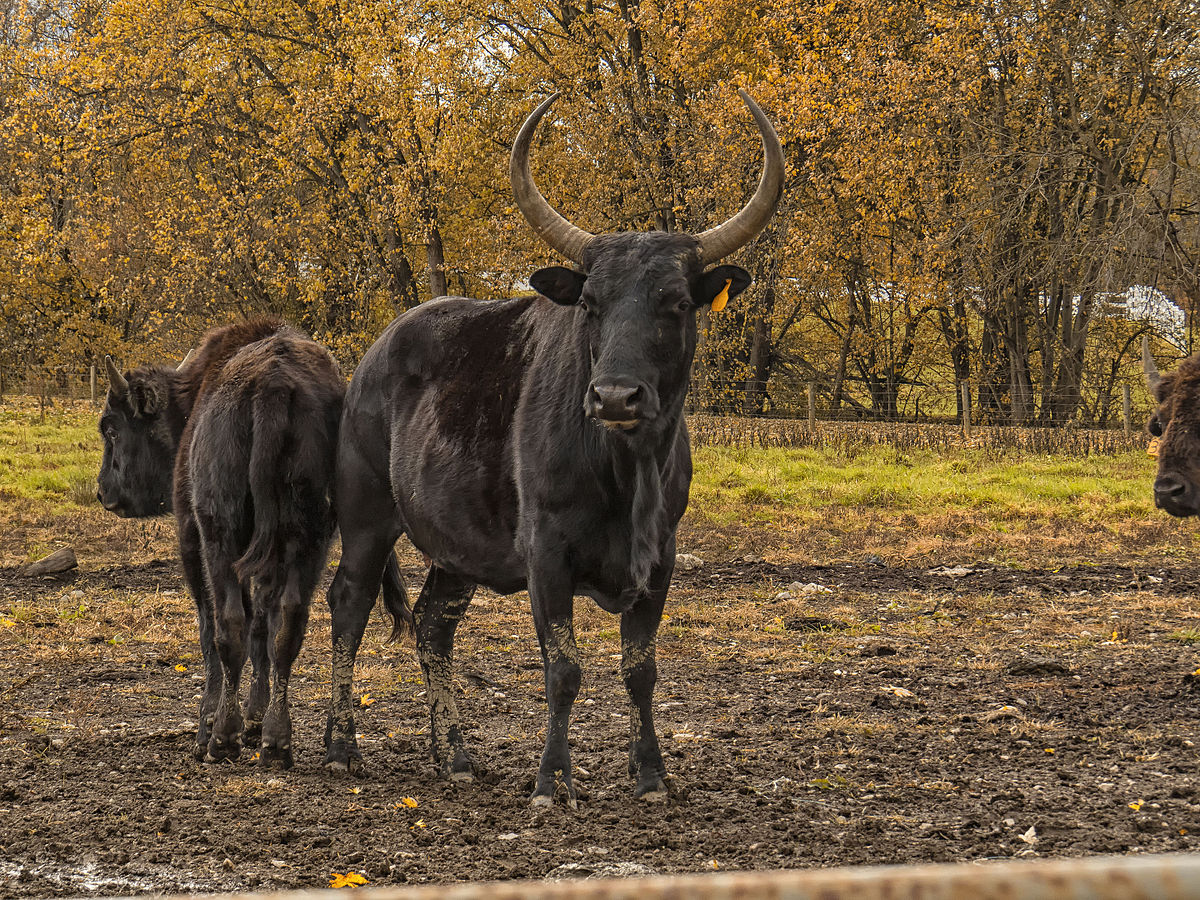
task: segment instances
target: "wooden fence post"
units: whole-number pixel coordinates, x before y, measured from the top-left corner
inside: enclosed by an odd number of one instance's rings
[[[816,387],[815,382],[808,382],[807,387],[808,411],[808,422],[810,434],[815,432],[816,418]]]
[[[1131,395],[1129,385],[1122,385],[1123,422],[1124,432],[1127,438],[1131,436],[1132,432],[1131,405]]]
[[[970,440],[971,435],[970,391],[970,386],[968,381],[962,381],[961,386],[962,412],[962,429],[964,439]]]

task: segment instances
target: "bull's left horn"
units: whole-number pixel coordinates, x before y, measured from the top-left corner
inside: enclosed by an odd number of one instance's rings
[[[1147,382],[1148,389],[1153,393],[1162,379],[1162,377],[1150,352],[1147,335],[1143,335],[1142,346],[1142,355],[1143,367]]]
[[[701,244],[703,264],[708,265],[726,257],[752,240],[766,225],[776,208],[782,195],[785,176],[785,160],[781,143],[773,126],[765,114],[745,90],[739,89],[739,94],[753,116],[761,134],[764,154],[764,167],[757,190],[745,207],[729,220],[697,236]]]
[[[575,263],[581,263],[585,246],[593,238],[592,234],[577,227],[554,210],[540,192],[532,177],[529,162],[529,151],[532,137],[541,118],[559,96],[557,91],[541,103],[527,118],[516,136],[510,158],[510,179],[517,205],[537,234],[548,246]]]
[[[110,382],[111,389],[118,396],[124,396],[128,390],[128,383],[114,363],[111,356],[106,355],[105,360],[105,366]]]
[[[184,358],[177,367],[177,371],[181,370],[189,363],[193,356],[195,352],[194,348],[188,350]]]

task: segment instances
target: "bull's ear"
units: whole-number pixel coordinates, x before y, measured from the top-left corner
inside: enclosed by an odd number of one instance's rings
[[[556,266],[537,270],[530,278],[530,285],[542,295],[560,305],[574,305],[579,301],[586,276],[568,268]]]
[[[1147,432],[1153,437],[1157,438],[1162,436],[1164,430],[1161,421],[1157,412],[1154,412],[1150,417],[1147,423]]]
[[[703,274],[701,285],[701,296],[697,299],[702,303],[711,303],[713,311],[720,311],[728,300],[744,291],[751,282],[751,277],[743,268],[730,265],[721,265]]]

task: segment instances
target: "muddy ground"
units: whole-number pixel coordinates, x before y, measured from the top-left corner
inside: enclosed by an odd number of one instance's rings
[[[483,772],[471,785],[439,781],[430,766],[424,698],[412,646],[384,644],[386,629],[376,613],[360,658],[358,727],[368,770],[364,778],[331,777],[320,768],[328,681],[327,617],[320,593],[292,694],[298,764],[290,771],[261,771],[247,753],[236,764],[202,765],[190,755],[201,674],[191,610],[173,558],[140,565],[85,567],[63,580],[0,573],[0,897],[327,886],[333,873],[358,872],[375,885],[484,879],[541,878],[1167,851],[1200,848],[1200,607],[1194,599],[1200,570],[1149,565],[1024,570],[958,560],[935,565],[776,566],[751,558],[708,558],[700,569],[678,576],[659,644],[658,727],[676,795],[666,805],[636,803],[625,771],[626,703],[617,673],[617,620],[582,601],[576,607],[585,678],[572,725],[572,750],[583,797],[578,810],[530,808],[527,800],[541,747],[545,709],[538,652],[524,596],[502,598],[481,592],[459,635],[459,681],[469,743]],[[409,582],[420,585],[419,560],[410,552],[404,563]]]

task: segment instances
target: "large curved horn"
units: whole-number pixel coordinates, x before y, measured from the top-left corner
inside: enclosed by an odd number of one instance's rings
[[[177,371],[184,369],[194,356],[195,350],[193,347],[187,351],[184,358],[177,367]]]
[[[785,175],[785,161],[782,147],[774,127],[761,109],[745,90],[739,89],[739,94],[753,116],[761,134],[764,154],[764,167],[757,190],[745,207],[729,220],[697,236],[702,246],[702,261],[707,265],[729,255],[752,240],[765,226],[774,212],[782,194]]]
[[[1161,381],[1162,377],[1150,352],[1147,335],[1143,335],[1142,346],[1142,355],[1143,367],[1147,382],[1148,389],[1153,394],[1158,385]]]
[[[540,239],[557,252],[576,263],[581,263],[584,248],[594,235],[575,226],[555,211],[541,194],[532,178],[529,163],[529,150],[532,137],[541,118],[560,95],[556,92],[540,104],[528,117],[517,134],[510,158],[510,178],[517,205]]]
[[[117,396],[122,397],[128,392],[128,383],[114,363],[110,355],[106,355],[105,360],[105,366],[110,382],[111,388]]]

